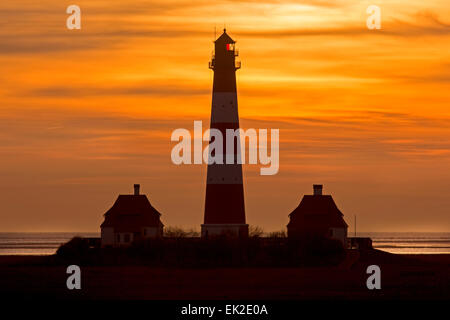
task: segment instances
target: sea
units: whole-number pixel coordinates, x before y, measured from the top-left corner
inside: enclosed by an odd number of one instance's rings
[[[450,233],[426,233],[410,232],[406,233],[398,232],[373,232],[371,233],[358,233],[357,237],[370,237],[373,242],[373,246],[377,249],[392,253],[401,254],[450,254]],[[51,255],[55,253],[59,246],[76,236],[87,237],[100,237],[100,233],[72,232],[54,232],[52,233],[0,233],[0,255]],[[352,232],[348,236],[353,237]]]

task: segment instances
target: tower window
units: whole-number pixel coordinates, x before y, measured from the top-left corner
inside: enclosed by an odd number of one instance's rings
[[[229,51],[234,51],[235,49],[235,44],[231,43],[232,44],[226,44],[226,50]]]

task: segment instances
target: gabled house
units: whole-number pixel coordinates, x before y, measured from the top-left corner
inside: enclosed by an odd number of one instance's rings
[[[288,234],[288,238],[297,238],[311,236],[320,236],[340,240],[345,248],[347,247],[347,232],[348,226],[344,220],[342,212],[337,207],[331,195],[322,195],[323,185],[313,185],[314,191],[313,195],[305,195],[298,206],[289,216],[290,220],[287,226]]]
[[[161,215],[150,203],[147,196],[139,193],[140,185],[135,183],[134,188],[134,194],[128,195],[119,195],[113,206],[104,214],[104,221],[101,225],[101,247],[114,247],[129,246],[134,240],[146,238],[157,238],[163,236],[163,228],[164,226],[160,220]]]

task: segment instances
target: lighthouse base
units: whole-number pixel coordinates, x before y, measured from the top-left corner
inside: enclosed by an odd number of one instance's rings
[[[233,238],[248,238],[248,224],[201,224],[201,234],[202,238],[208,238],[222,236]]]

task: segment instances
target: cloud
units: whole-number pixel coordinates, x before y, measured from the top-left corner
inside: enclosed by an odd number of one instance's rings
[[[294,28],[277,30],[265,29],[261,29],[249,31],[236,31],[235,33],[240,36],[259,38],[274,38],[297,37],[332,36],[366,36],[370,35],[383,36],[391,36],[414,37],[422,36],[445,35],[450,35],[450,25],[444,23],[437,18],[437,15],[429,14],[426,25],[419,22],[412,23],[404,20],[396,19],[384,22],[381,30],[368,30],[366,26],[362,23],[355,25],[349,24],[343,27],[323,28]]]
[[[78,87],[56,86],[33,89],[26,92],[17,92],[18,95],[26,94],[27,96],[60,98],[75,97],[100,96],[179,96],[186,96],[210,94],[210,90],[206,88],[195,88],[186,86],[168,85],[136,85],[138,86],[128,87]]]
[[[6,55],[17,54],[35,54],[59,52],[72,52],[97,49],[110,49],[120,46],[123,42],[131,39],[137,37],[148,39],[169,38],[180,38],[200,36],[209,34],[208,32],[195,30],[162,30],[156,29],[150,30],[116,29],[116,30],[100,32],[77,33],[78,31],[71,32],[66,30],[59,32],[49,32],[37,35],[33,33],[18,35],[1,35],[0,40],[2,44],[0,47],[0,54]]]
[[[417,126],[435,128],[439,127],[444,128],[450,128],[450,117],[440,116],[426,116],[404,112],[391,112],[387,111],[366,109],[361,108],[356,110],[332,109],[322,111],[313,116],[283,116],[252,118],[248,118],[244,117],[243,120],[252,123],[259,123],[259,126],[266,126],[271,127],[280,126],[293,129],[298,129],[306,124],[309,126],[321,125],[344,126],[351,126],[358,125],[363,127],[368,123],[384,125],[388,128],[392,128],[391,126],[399,123],[413,127]]]
[[[363,20],[359,21],[352,16],[346,21],[339,17],[339,13],[350,5],[350,1],[302,1],[301,5],[318,7],[311,17],[314,21],[323,17],[328,17],[330,28],[316,22],[304,27],[291,27],[299,24],[286,23],[284,28],[279,26],[275,29],[266,29],[259,25],[261,17],[258,13],[261,8],[268,4],[284,10],[279,18],[282,23],[284,14],[289,14],[289,5],[300,5],[297,1],[265,1],[261,2],[252,0],[222,1],[216,4],[206,1],[188,1],[168,2],[160,0],[148,2],[135,0],[132,5],[99,0],[79,4],[82,8],[83,22],[81,31],[69,31],[65,29],[64,19],[65,15],[64,6],[60,4],[55,6],[51,2],[20,7],[9,3],[0,9],[0,20],[5,21],[21,21],[22,23],[8,25],[0,29],[0,55],[35,54],[67,52],[100,49],[117,48],[132,39],[139,38],[151,40],[177,38],[185,40],[197,37],[210,37],[214,22],[208,15],[220,8],[226,11],[218,14],[217,19],[222,19],[221,15],[245,9],[246,17],[239,13],[232,15],[234,26],[233,33],[238,37],[278,39],[282,38],[336,36],[392,36],[411,37],[440,35],[444,36],[450,34],[450,26],[441,19],[431,10],[419,11],[402,20],[395,17],[387,21],[383,21],[383,29],[379,31],[371,31],[366,28]],[[267,19],[273,14],[268,12]],[[332,15],[328,16],[330,10]]]
[[[0,21],[11,21],[12,23],[2,25],[0,29],[0,55],[34,54],[101,49],[113,48],[132,38],[137,37],[149,39],[166,38],[181,38],[210,34],[210,32],[199,28],[182,28],[170,24],[163,26],[155,18],[177,16],[180,11],[191,9],[206,5],[207,1],[181,1],[175,2],[134,0],[132,4],[99,0],[78,2],[82,12],[82,30],[68,31],[65,26],[66,12],[66,5],[44,0],[36,4],[20,5],[12,1],[0,3]],[[142,17],[148,18],[143,21]]]
[[[316,7],[339,8],[346,6],[350,1],[334,0],[329,1],[325,0],[303,0],[300,4],[304,5],[312,6]],[[262,4],[285,4],[283,5],[290,4],[298,4],[300,3],[298,1],[272,0],[224,0],[232,4],[241,3],[248,3],[253,4],[251,3]]]

